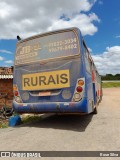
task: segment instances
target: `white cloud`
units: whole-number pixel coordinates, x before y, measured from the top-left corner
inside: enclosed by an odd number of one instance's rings
[[[119,35],[114,38],[120,38],[120,35]]]
[[[3,39],[7,39],[16,38],[16,35],[20,35],[22,37],[27,37],[41,32],[45,32],[49,30],[52,30],[60,28],[73,27],[71,26],[79,27],[84,35],[93,35],[96,31],[97,33],[97,28],[94,24],[93,22],[95,21],[99,22],[99,19],[95,13],[88,14],[87,12],[90,11],[90,10],[96,1],[96,0],[65,0],[34,0],[29,0],[29,2],[24,0],[1,0],[0,3],[0,38]],[[65,15],[68,19],[69,17],[69,21],[65,21],[65,19],[60,19],[61,15]]]
[[[1,53],[13,54],[11,51],[5,50],[0,50],[0,54]]]
[[[97,33],[97,28],[94,26],[92,22],[95,21],[99,21],[98,17],[93,13],[88,15],[84,14],[81,14],[77,15],[74,17],[69,21],[65,21],[62,19],[60,19],[56,21],[49,27],[48,26],[48,30],[54,30],[62,27],[63,28],[67,28],[76,26],[77,27],[81,29],[83,35],[88,35],[86,34],[91,35],[93,35],[96,31]]]
[[[0,18],[2,19],[6,19],[8,16],[9,18],[9,16],[11,13],[13,9],[12,6],[3,1],[1,1],[0,4]]]
[[[8,60],[4,62],[8,64],[13,64],[13,61],[12,60]]]
[[[98,69],[99,73],[103,75],[106,74],[115,74],[120,73],[120,46],[115,46],[111,47],[107,47],[105,52],[101,53],[103,54],[96,55],[92,55],[94,61],[96,66]]]
[[[4,58],[0,56],[0,61],[4,60]]]

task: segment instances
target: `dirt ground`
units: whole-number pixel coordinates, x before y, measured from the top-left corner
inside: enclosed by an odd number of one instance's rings
[[[0,129],[0,151],[120,151],[120,88],[104,88],[103,91],[103,99],[98,108],[98,115],[83,115],[85,116],[75,115],[63,116],[49,115],[45,117],[38,121],[29,123],[15,127],[14,128],[10,127],[5,129]],[[72,157],[68,158],[69,157],[63,158],[57,158],[40,158],[43,159],[83,159],[83,160],[87,159],[92,160],[107,159],[112,160],[116,159],[120,159],[120,157],[117,158],[113,157],[104,158],[100,157],[82,158],[80,157],[76,158]],[[38,158],[31,158],[36,160]],[[25,159],[30,159],[29,157]],[[18,158],[13,158],[16,159]]]

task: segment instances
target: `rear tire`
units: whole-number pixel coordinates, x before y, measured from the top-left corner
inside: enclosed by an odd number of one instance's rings
[[[98,106],[98,102],[97,101],[98,101],[98,97],[96,96],[96,103],[95,107],[93,111],[93,114],[97,114],[98,112],[98,108],[97,110]]]
[[[97,107],[95,107],[93,113],[93,114],[97,114],[98,112]]]

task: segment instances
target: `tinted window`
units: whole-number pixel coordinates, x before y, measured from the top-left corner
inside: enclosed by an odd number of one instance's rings
[[[41,35],[34,38],[32,38],[22,42],[19,42],[17,46],[15,60],[15,65],[17,65],[21,64],[28,63],[45,60],[48,59],[53,59],[61,57],[65,57],[72,56],[79,54],[79,44],[78,39],[77,32],[73,30],[74,31],[67,30],[69,31],[62,32],[56,32],[51,34]]]

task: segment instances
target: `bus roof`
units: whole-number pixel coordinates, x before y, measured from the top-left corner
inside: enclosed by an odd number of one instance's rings
[[[17,43],[22,43],[26,41],[30,40],[34,38],[38,38],[40,36],[45,36],[49,34],[53,34],[53,33],[66,31],[69,30],[67,31],[72,30],[70,31],[75,30],[77,30],[81,35],[81,32],[79,28],[75,27],[70,27],[72,28],[68,28],[56,30],[47,32],[34,35],[24,39],[19,40]]]

